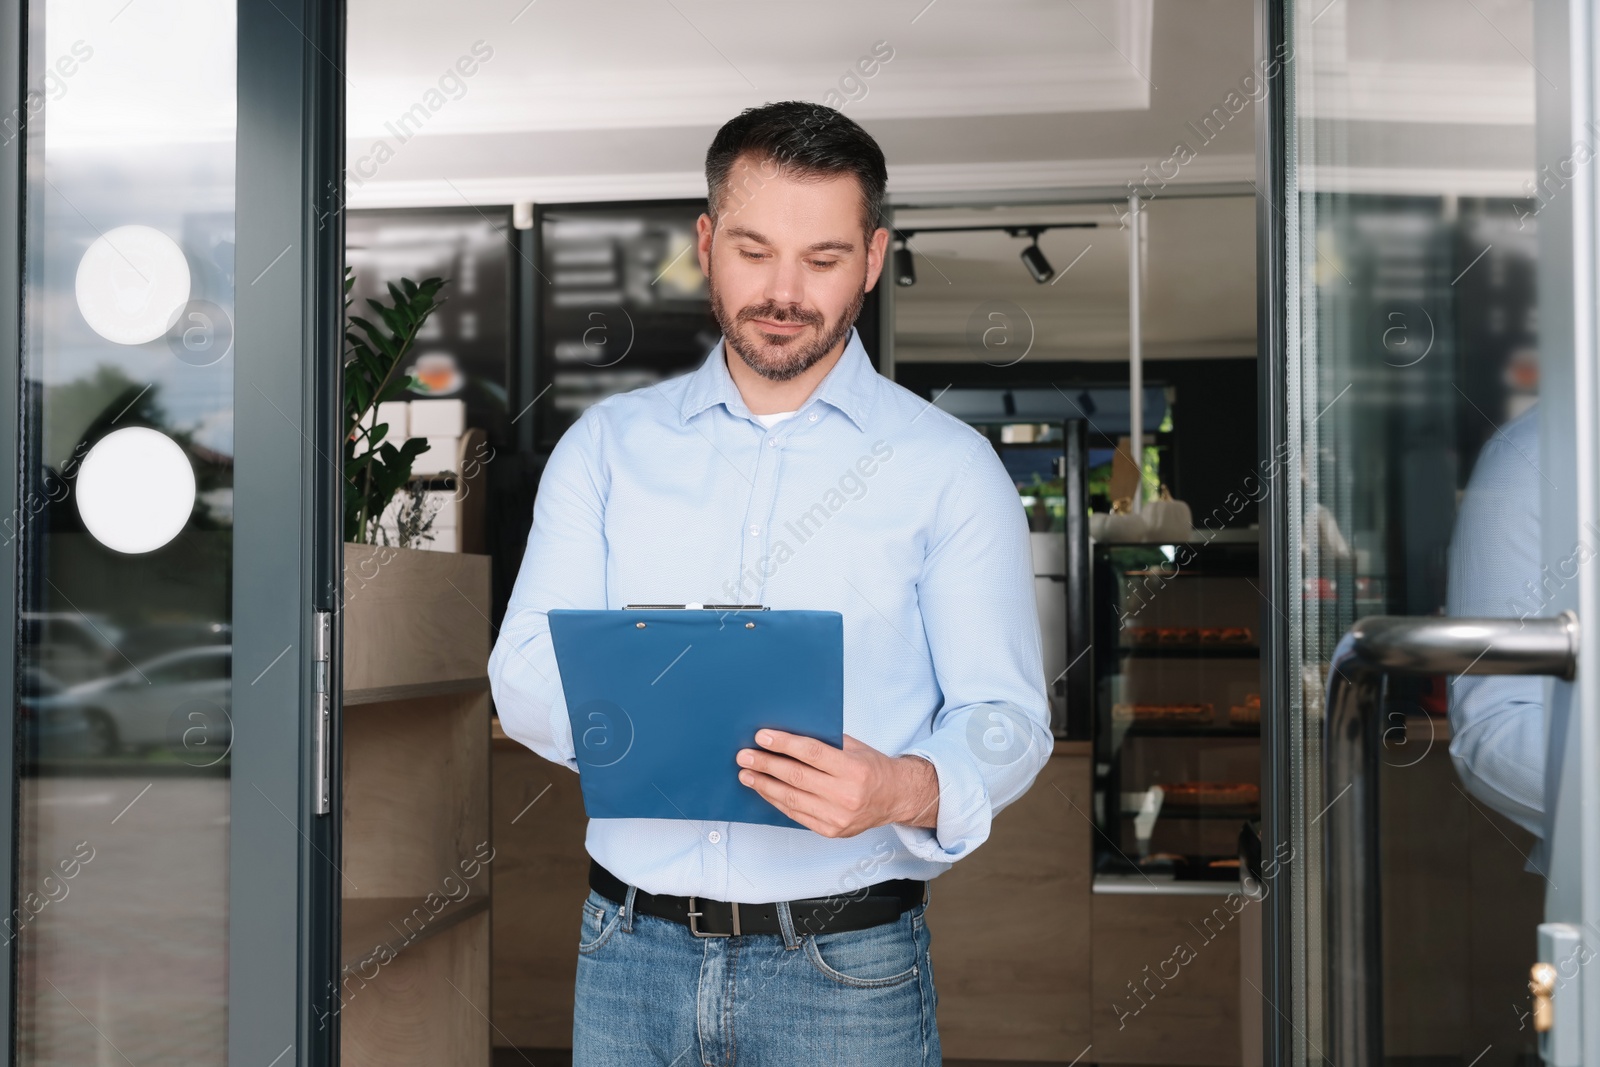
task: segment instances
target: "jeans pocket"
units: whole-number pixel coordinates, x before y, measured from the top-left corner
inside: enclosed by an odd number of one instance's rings
[[[911,913],[907,911],[896,921],[861,930],[809,935],[805,936],[805,951],[809,960],[820,973],[837,983],[855,988],[879,989],[897,986],[913,980],[919,975],[919,947]]]
[[[578,952],[586,956],[597,950],[607,942],[620,924],[622,916],[622,908],[592,890],[582,906],[582,917]]]

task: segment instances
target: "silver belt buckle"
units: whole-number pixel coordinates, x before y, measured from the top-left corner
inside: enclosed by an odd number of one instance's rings
[[[727,937],[741,934],[739,906],[738,902],[730,902],[732,925],[732,934],[726,933],[704,932],[698,928],[697,921],[704,913],[696,910],[696,897],[692,895],[688,897],[689,908],[686,914],[688,918],[688,926],[693,936],[700,938],[706,938]]]

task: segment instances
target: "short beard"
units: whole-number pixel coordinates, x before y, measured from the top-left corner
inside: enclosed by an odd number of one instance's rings
[[[766,379],[777,382],[788,381],[803,373],[823,358],[848,335],[860,312],[866,291],[857,292],[852,302],[831,326],[827,326],[821,313],[808,309],[768,302],[741,309],[736,315],[730,316],[722,300],[713,274],[708,280],[712,312],[729,348],[736,352],[749,368]],[[825,328],[812,344],[786,351],[788,345],[799,337],[765,337],[762,342],[750,343],[739,329],[757,318],[778,322],[793,322]]]

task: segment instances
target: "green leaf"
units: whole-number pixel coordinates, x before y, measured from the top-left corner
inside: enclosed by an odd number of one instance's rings
[[[413,461],[429,448],[425,439],[409,439],[397,445],[387,439],[387,423],[367,429],[359,423],[375,405],[400,397],[408,388],[416,388],[416,379],[402,371],[419,332],[442,303],[437,296],[448,281],[435,275],[418,282],[406,277],[384,284],[389,300],[365,298],[372,317],[350,314],[355,273],[347,267],[344,377],[346,436],[344,459],[345,489],[344,514],[347,539],[375,539],[377,519],[398,492],[410,481]],[[354,449],[364,445],[365,450],[357,456]]]

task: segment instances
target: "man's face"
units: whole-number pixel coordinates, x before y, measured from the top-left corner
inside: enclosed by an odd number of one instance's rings
[[[821,180],[792,178],[771,164],[744,157],[735,162],[715,220],[702,214],[697,225],[700,266],[708,278],[713,313],[730,347],[752,370],[773,381],[791,380],[831,352],[848,335],[866,292],[875,284],[881,271],[889,232],[879,227],[869,237],[863,230],[861,189],[855,177],[847,175]]]

